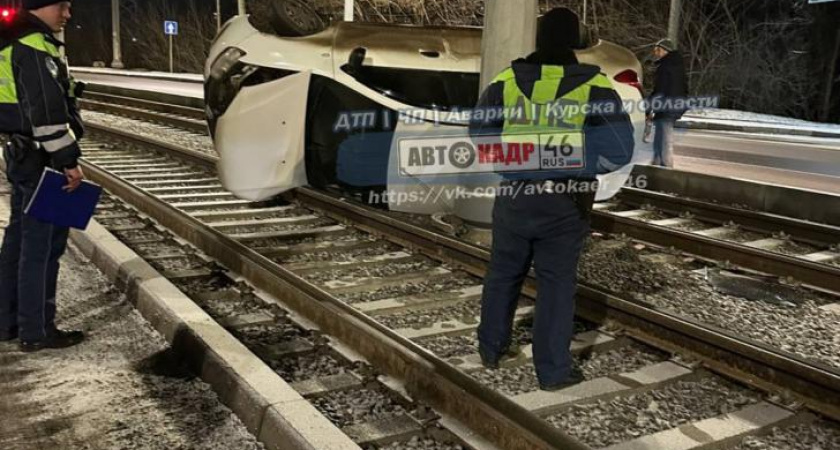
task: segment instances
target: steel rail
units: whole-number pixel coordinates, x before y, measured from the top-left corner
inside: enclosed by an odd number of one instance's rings
[[[81,101],[90,100],[106,103],[118,104],[160,112],[179,115],[202,121],[206,120],[205,113],[203,109],[157,101],[100,92],[94,90],[85,93]]]
[[[585,445],[570,437],[504,396],[484,386],[468,375],[411,341],[243,244],[234,240],[102,169],[83,161],[86,173],[91,178],[223,264],[247,279],[257,287],[280,299],[303,316],[315,323],[326,333],[336,337],[362,355],[380,370],[403,381],[413,396],[454,417],[501,448],[520,450],[562,449],[567,450],[592,450]],[[91,131],[129,140],[133,143],[168,152],[174,148],[154,141],[92,124]],[[214,157],[190,151],[185,158],[208,166],[213,165]]]
[[[200,120],[187,117],[164,115],[159,112],[141,107],[128,106],[117,103],[107,102],[102,102],[97,100],[83,99],[80,103],[88,110],[125,116],[142,120],[161,123],[202,135],[208,135],[209,133],[206,123]]]
[[[733,221],[745,229],[767,233],[783,232],[804,242],[817,245],[829,246],[840,243],[840,227],[758,211],[711,203],[695,199],[681,197],[666,193],[629,187],[624,187],[618,196],[622,202],[639,206],[650,204],[667,213],[677,215],[686,212],[693,214],[696,219],[719,224],[725,224]]]
[[[625,234],[639,240],[667,247],[674,247],[695,255],[720,261],[727,261],[748,268],[780,276],[790,276],[807,284],[840,293],[840,267],[819,263],[758,248],[754,248],[733,242],[652,224],[630,218],[620,217],[607,212],[593,211],[592,218],[592,226],[601,231],[617,234]]]
[[[679,349],[695,355],[711,368],[762,388],[781,387],[798,394],[815,410],[835,419],[840,419],[840,371],[722,329],[646,304],[617,297],[583,281],[579,281],[577,314],[585,319],[601,323],[606,320],[613,320],[632,330],[635,336],[666,348]],[[308,188],[299,188],[289,196],[298,199],[307,206],[321,211],[334,218],[351,222],[356,227],[418,251],[440,261],[451,263],[476,276],[483,277],[490,258],[489,250],[409,223],[368,207],[347,202],[335,195]],[[121,131],[94,126],[95,129],[141,145],[151,146],[205,166],[214,166],[215,157],[157,141],[134,136]],[[536,281],[532,271],[522,293],[535,299]],[[427,352],[408,340],[410,347],[427,356]],[[446,363],[441,361],[442,367],[452,368]],[[398,336],[398,341],[406,340]]]

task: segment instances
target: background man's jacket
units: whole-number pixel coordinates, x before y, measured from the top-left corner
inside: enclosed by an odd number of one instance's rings
[[[685,99],[688,94],[688,84],[685,66],[683,58],[679,51],[672,51],[657,62],[657,67],[654,82],[654,90],[649,99],[671,100],[672,102],[677,99]],[[685,112],[685,109],[671,108],[662,108],[658,109],[651,109],[648,111],[654,113],[654,120],[666,119],[677,120],[681,118]]]

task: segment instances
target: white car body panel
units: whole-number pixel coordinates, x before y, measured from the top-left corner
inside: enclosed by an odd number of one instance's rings
[[[398,26],[383,30],[381,25],[339,23],[320,33],[300,38],[283,38],[258,32],[243,16],[229,22],[212,47],[209,62],[213,60],[227,48],[233,46],[247,53],[240,61],[251,65],[294,71],[306,71],[332,79],[383,107],[396,111],[410,110],[422,114],[429,122],[424,124],[398,125],[395,133],[425,131],[430,133],[439,132],[442,126],[450,130],[458,129],[467,136],[466,123],[433,124],[433,119],[441,113],[404,104],[369,88],[342,70],[354,48],[368,47],[364,65],[475,73],[480,69],[480,33],[475,29],[443,28],[422,32],[413,40],[409,34],[420,27]],[[228,111],[220,118],[217,127],[216,146],[221,158],[220,168],[225,167],[224,185],[235,194],[251,200],[261,200],[301,185],[305,185],[304,159],[306,91],[295,81],[290,84],[283,79],[261,86],[259,90],[244,88]],[[435,203],[426,196],[430,189],[440,189],[440,185],[431,186],[420,183],[408,186],[389,180],[388,190],[392,193],[419,192],[414,196],[423,200],[389,205],[392,210],[425,214],[449,212],[476,223],[490,223],[493,197],[482,195],[458,199],[439,198]],[[641,64],[632,52],[608,41],[600,41],[589,48],[575,52],[580,62],[598,65],[611,80],[620,72],[631,69],[641,76]],[[650,164],[653,159],[652,145],[643,142],[645,111],[630,111],[636,142],[633,163],[611,174],[599,177],[601,188],[597,199],[601,201],[613,197],[628,180],[633,164]],[[613,81],[614,87],[624,101],[638,104],[642,94],[634,87]],[[298,116],[293,127],[278,128],[276,117],[287,117],[290,125],[293,116]],[[286,161],[287,166],[298,169],[268,168],[269,162]],[[392,150],[390,161],[391,174],[395,173],[396,156]],[[437,52],[437,57],[424,56],[429,52]]]
[[[230,107],[229,112],[219,119],[216,129],[216,147],[220,157],[217,167],[222,184],[232,193],[240,198],[253,201],[259,201],[307,184],[304,155],[304,140],[305,118],[299,111],[305,110],[311,74],[307,71],[265,84],[243,88]],[[273,133],[264,133],[271,129]]]

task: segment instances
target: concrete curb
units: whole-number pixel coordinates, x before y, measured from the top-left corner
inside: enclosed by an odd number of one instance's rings
[[[360,450],[358,446],[328,420],[255,355],[231,335],[177,288],[97,222],[93,220],[86,231],[72,230],[71,238],[77,247],[122,290],[126,291],[129,299],[143,316],[162,334],[179,356],[185,358],[204,381],[211,385],[224,404],[231,408],[249,430],[270,450]]]

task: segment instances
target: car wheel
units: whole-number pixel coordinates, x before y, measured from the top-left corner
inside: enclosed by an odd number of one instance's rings
[[[276,0],[272,2],[272,15],[271,20],[272,26],[277,34],[281,36],[294,37],[311,35],[323,30],[326,26],[324,22],[315,10],[308,4],[301,0]]]

